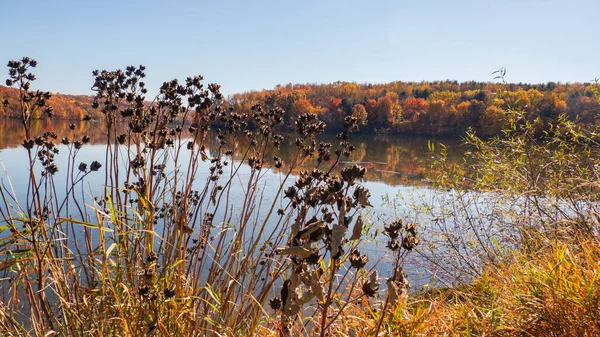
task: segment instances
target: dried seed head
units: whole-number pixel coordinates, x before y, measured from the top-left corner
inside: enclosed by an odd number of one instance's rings
[[[102,165],[97,161],[93,161],[90,166],[90,170],[93,171],[98,171],[101,167]]]
[[[176,294],[175,288],[170,288],[172,289],[166,288],[162,291],[166,299],[171,298],[175,296]]]
[[[361,269],[365,266],[368,261],[368,257],[365,255],[361,255],[357,249],[353,248],[350,252],[349,255],[350,255],[349,259],[352,267],[356,269]]]
[[[378,275],[377,271],[373,271],[375,272],[372,272],[368,280],[365,281],[362,286],[362,289],[365,295],[369,297],[374,297],[377,293],[379,289]]]
[[[280,309],[282,305],[282,302],[280,298],[278,297],[276,297],[269,300],[269,307],[270,305],[271,309],[276,310]]]

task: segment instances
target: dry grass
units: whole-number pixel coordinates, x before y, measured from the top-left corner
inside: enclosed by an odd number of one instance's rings
[[[496,267],[486,269],[482,276],[467,286],[451,289],[437,289],[422,293],[409,299],[397,307],[393,315],[385,320],[385,327],[379,336],[600,336],[600,288],[597,283],[600,278],[600,247],[594,240],[577,244],[550,242],[533,254],[516,253],[507,261]],[[380,314],[364,306],[354,306],[343,319],[346,328],[338,330],[338,336],[372,336]]]

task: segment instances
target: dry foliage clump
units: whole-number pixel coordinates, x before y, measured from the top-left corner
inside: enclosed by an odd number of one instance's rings
[[[399,303],[392,315],[386,317],[379,336],[600,336],[600,286],[600,247],[597,242],[588,241],[575,245],[548,241],[546,246],[535,254],[515,254],[512,259],[501,265],[486,269],[482,276],[472,283],[461,287],[429,290]],[[335,332],[334,336],[375,336],[380,313],[365,306],[356,305],[341,319],[342,323]]]
[[[367,170],[357,165],[339,168],[355,149],[348,140],[358,126],[356,117],[346,116],[336,145],[318,140],[326,125],[313,113],[300,114],[294,122],[296,150],[285,164],[277,154],[283,141],[282,129],[285,110],[254,105],[249,116],[224,107],[219,84],[204,84],[201,75],[165,82],[151,102],[147,98],[145,66],[130,66],[123,70],[93,72],[95,96],[91,106],[101,118],[98,122],[85,115],[82,122],[93,123],[104,133],[104,153],[94,160],[80,161],[92,138],[72,132],[61,140],[56,133],[35,128],[40,119],[54,117],[49,93],[31,90],[37,61],[26,57],[8,63],[9,79],[5,82],[20,92],[16,100],[1,102],[18,110],[23,133],[24,163],[28,165],[25,191],[17,194],[9,185],[0,186],[0,248],[0,334],[29,336],[224,336],[259,335],[269,328],[280,336],[332,334],[353,303],[381,295],[391,307],[409,286],[400,267],[407,253],[418,244],[416,226],[395,222],[390,248],[396,268],[388,280],[388,293],[380,293],[378,272],[365,270],[369,258],[361,251],[366,232],[361,210],[371,206],[369,190],[361,185]],[[272,167],[277,168],[279,184],[267,187],[264,177]],[[93,176],[103,182],[94,190],[88,189]],[[67,154],[67,165],[58,165],[59,153]]]

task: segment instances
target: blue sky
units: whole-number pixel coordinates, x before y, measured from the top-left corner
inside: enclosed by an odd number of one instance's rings
[[[240,1],[8,1],[2,0],[0,8],[0,59],[2,63],[27,55],[39,60],[36,88],[62,93],[89,94],[94,69],[117,69],[132,64],[144,64],[147,68],[149,89],[154,92],[164,80],[203,74],[207,81],[220,83],[226,94],[273,87],[277,84],[294,83],[348,81],[380,83],[398,80],[492,80],[491,72],[501,67],[508,68],[507,79],[512,82],[589,81],[600,75],[600,0],[428,1]]]

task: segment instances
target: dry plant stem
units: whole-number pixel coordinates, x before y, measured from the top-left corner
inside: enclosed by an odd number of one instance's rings
[[[294,157],[279,174],[279,186],[269,192],[264,182],[269,171],[284,166],[276,152],[284,138],[274,132],[284,123],[284,110],[254,106],[249,117],[224,108],[218,86],[211,83],[206,90],[199,77],[164,83],[158,96],[151,102],[145,101],[144,68],[140,66],[114,71],[95,71],[93,106],[103,118],[98,129],[105,133],[104,170],[104,189],[89,208],[86,199],[86,182],[101,166],[99,162],[76,164],[80,150],[89,140],[62,139],[68,154],[64,187],[55,185],[54,175],[59,171],[53,164],[54,137],[50,132],[34,139],[32,112],[24,101],[29,98],[28,86],[22,86],[21,103],[30,171],[26,205],[21,211],[28,216],[12,215],[11,199],[18,205],[16,198],[3,186],[0,192],[5,206],[0,213],[14,231],[14,248],[30,251],[24,258],[6,261],[19,267],[11,287],[12,298],[28,302],[22,310],[29,313],[30,333],[38,335],[53,329],[65,335],[140,335],[158,333],[178,335],[223,333],[228,335],[253,334],[265,328],[261,323],[270,316],[266,304],[283,277],[303,270],[301,286],[323,291],[317,297],[295,298],[289,322],[297,325],[282,327],[282,335],[290,332],[326,334],[350,303],[359,299],[353,293],[364,274],[349,270],[349,255],[342,248],[357,248],[359,240],[349,245],[345,236],[355,222],[359,207],[368,207],[369,193],[356,184],[367,171],[357,166],[341,169],[341,176],[335,170],[343,155],[348,157],[352,149],[347,140],[350,131],[339,134],[340,146],[334,157],[330,152],[331,144],[315,141],[325,126],[314,114],[301,114],[295,124],[298,135]],[[293,254],[274,255],[284,246],[310,247],[312,259],[309,265]],[[314,328],[303,325],[302,306],[314,306]],[[321,226],[313,241],[300,243],[294,240],[308,240],[301,232],[314,225]],[[22,307],[14,300],[8,300],[9,311],[17,313]],[[244,194],[238,205],[233,194],[237,183]],[[199,181],[204,165],[210,165],[206,181]],[[345,120],[350,130],[357,122],[350,117]],[[295,183],[290,186],[289,181],[304,166]],[[40,180],[33,171],[41,166],[43,173]],[[323,271],[319,266],[325,263],[325,255],[331,264]],[[0,319],[0,328],[13,323]],[[48,99],[35,93],[33,101]],[[332,315],[332,305],[337,305],[339,310]],[[189,125],[190,139],[183,135]],[[318,157],[317,165],[310,161],[312,156]],[[213,134],[218,142],[214,147],[211,142]],[[311,216],[327,219],[315,222]],[[94,317],[107,317],[102,322]],[[193,118],[192,125],[184,119]]]
[[[328,309],[330,305],[332,300],[333,286],[335,276],[337,269],[337,259],[332,258],[331,261],[330,274],[330,278],[327,296],[324,303],[323,302],[323,307],[321,316],[320,329],[320,337],[326,337],[327,315]]]

